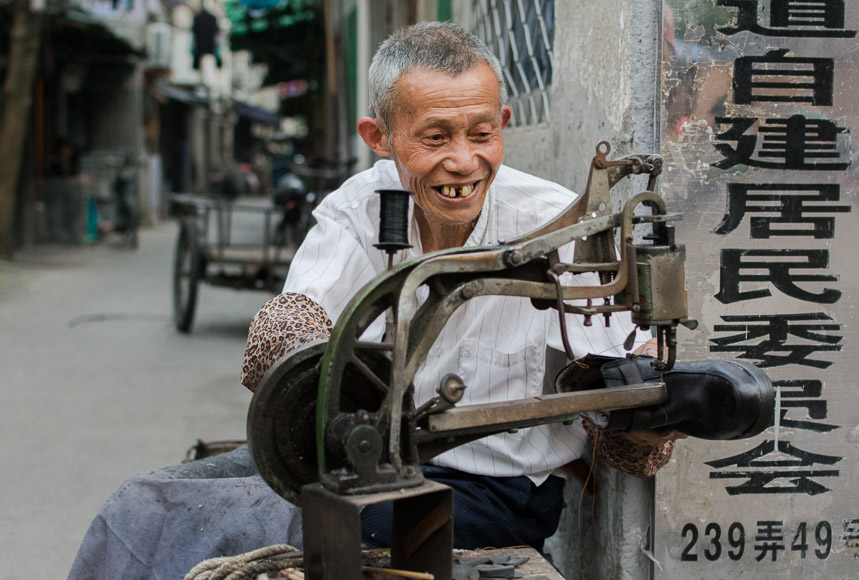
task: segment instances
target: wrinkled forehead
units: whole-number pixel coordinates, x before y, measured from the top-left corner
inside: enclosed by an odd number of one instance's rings
[[[473,103],[476,105],[488,102],[492,103],[492,110],[500,114],[502,104],[500,87],[494,72],[489,65],[481,61],[473,66],[458,72],[453,72],[425,67],[415,67],[403,72],[392,86],[392,96],[391,125],[401,112],[411,112],[429,105],[422,97],[421,93],[434,91],[441,88],[454,100],[463,104]],[[480,78],[479,87],[474,87],[474,80]],[[465,74],[471,83],[463,83]]]

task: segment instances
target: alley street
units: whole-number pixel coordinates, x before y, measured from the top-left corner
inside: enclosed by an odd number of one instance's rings
[[[201,286],[195,325],[190,335],[179,334],[172,325],[171,274],[176,227],[170,223],[142,231],[139,250],[132,251],[106,243],[79,247],[39,246],[11,261],[0,261],[0,518],[0,579],[65,578],[87,527],[105,497],[127,477],[140,471],[178,463],[196,440],[245,439],[245,414],[251,395],[238,381],[248,322],[269,295],[262,293]]]

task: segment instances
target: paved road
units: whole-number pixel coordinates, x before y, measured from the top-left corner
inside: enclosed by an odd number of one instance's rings
[[[0,261],[0,521],[0,579],[63,578],[67,574],[85,530],[104,498],[130,474],[180,462],[187,448],[197,440],[244,439],[245,413],[251,396],[238,382],[248,321],[267,298],[268,294],[202,286],[195,325],[190,335],[181,335],[172,327],[171,280],[172,252],[177,230],[172,223],[143,231],[138,252],[102,244],[89,247],[41,247],[10,262]]]

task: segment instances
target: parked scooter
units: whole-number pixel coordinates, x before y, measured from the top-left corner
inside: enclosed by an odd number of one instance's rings
[[[317,197],[315,192],[308,192],[306,186],[295,174],[289,172],[282,175],[276,182],[273,195],[274,205],[283,209],[283,217],[277,232],[276,246],[294,246],[293,251],[297,250],[313,223],[312,211],[315,206]]]

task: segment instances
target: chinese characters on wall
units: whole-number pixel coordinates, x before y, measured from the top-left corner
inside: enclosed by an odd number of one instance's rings
[[[662,185],[673,192],[687,223],[682,240],[689,245],[690,295],[707,294],[696,304],[707,333],[689,348],[702,357],[746,360],[768,372],[778,392],[774,426],[753,440],[720,444],[693,443],[677,461],[687,463],[657,482],[657,494],[665,497],[666,527],[656,526],[665,544],[668,563],[662,577],[681,577],[705,565],[757,577],[769,577],[780,565],[785,570],[831,570],[830,578],[855,577],[859,564],[859,491],[846,498],[844,480],[856,473],[857,445],[845,445],[857,428],[859,410],[846,422],[844,403],[858,409],[852,378],[857,370],[855,330],[851,333],[853,291],[859,273],[843,266],[859,249],[853,249],[854,155],[851,132],[857,129],[856,64],[859,7],[841,0],[665,0],[663,128],[668,174]],[[700,489],[683,488],[697,477]]]
[[[789,313],[775,311],[740,315],[722,314],[722,324],[714,324],[709,351],[751,361],[764,369],[784,366],[791,378],[775,382],[792,405],[781,405],[777,421],[798,430],[809,430],[825,438],[835,427],[824,422],[827,417],[826,387],[819,371],[831,367],[844,347],[842,323],[816,307],[843,299],[838,276],[830,267],[830,240],[835,240],[839,219],[851,210],[841,202],[841,185],[826,174],[848,170],[850,154],[839,142],[849,131],[826,116],[835,99],[836,66],[833,58],[817,55],[791,55],[787,48],[775,48],[760,55],[740,55],[733,62],[732,104],[748,108],[748,115],[715,117],[718,132],[713,146],[723,158],[711,165],[726,171],[738,165],[763,169],[754,173],[756,183],[728,181],[726,213],[715,232],[720,237],[742,229],[749,245],[721,249],[718,301],[727,306],[780,293],[803,304],[807,312]],[[827,493],[826,478],[839,477],[840,456],[809,452],[786,440],[764,440],[753,450],[730,457],[707,461],[713,479],[737,481],[727,489],[729,494]],[[844,1],[770,0],[768,27],[758,23],[758,0],[718,0],[717,5],[737,8],[736,24],[717,31],[730,37],[743,30],[772,39],[788,36],[811,38],[855,37],[857,31],[845,29]],[[777,241],[780,237],[803,238],[802,249],[760,249],[755,240]],[[760,115],[756,103],[786,103],[785,115],[776,117]],[[777,182],[774,171],[787,175],[813,174],[821,182]],[[818,413],[802,415],[802,404],[816,404]],[[803,113],[805,104],[815,106],[816,118]]]

